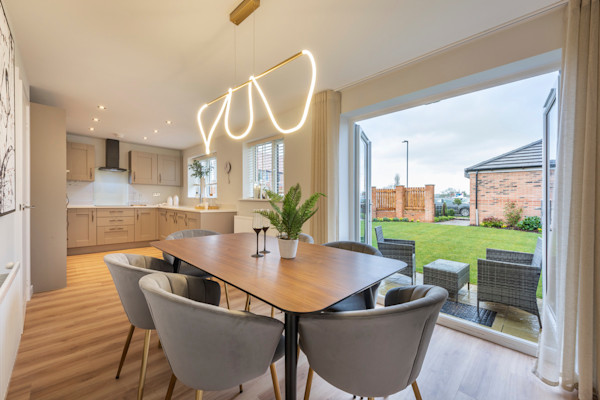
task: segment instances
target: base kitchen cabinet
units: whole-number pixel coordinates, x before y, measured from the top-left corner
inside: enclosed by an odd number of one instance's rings
[[[90,246],[96,245],[96,224],[97,222],[95,209],[69,209],[67,212],[67,248]]]
[[[170,226],[169,222],[168,211],[164,209],[160,209],[158,212],[158,236],[159,240],[165,240],[167,236],[172,232],[168,231],[170,230]]]
[[[157,216],[156,209],[135,209],[135,241],[151,241],[157,239]]]
[[[97,243],[98,245],[135,242],[135,228],[134,209],[113,209],[103,208],[98,210]]]
[[[97,245],[112,244],[134,242],[134,225],[127,225],[123,226],[105,226],[97,228]]]

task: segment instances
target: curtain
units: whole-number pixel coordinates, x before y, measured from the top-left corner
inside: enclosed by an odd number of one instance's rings
[[[557,273],[551,276],[544,300],[543,323],[535,372],[546,383],[563,386],[567,391],[577,387],[580,400],[591,400],[598,389],[598,380],[600,353],[600,155],[599,120],[599,48],[600,0],[570,0],[568,7],[567,29],[563,57],[559,123],[559,139],[556,182],[555,203],[557,214],[554,219],[555,228],[549,238],[548,257],[548,269]]]
[[[329,241],[331,237],[330,233],[335,227],[336,215],[331,215],[328,210],[336,210],[337,192],[337,158],[341,107],[341,93],[329,90],[314,94],[312,108],[312,132],[311,193],[319,192],[325,194],[327,198],[320,198],[317,204],[318,210],[311,221],[311,234],[318,245]]]

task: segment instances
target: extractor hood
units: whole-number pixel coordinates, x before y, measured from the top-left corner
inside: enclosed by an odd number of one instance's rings
[[[112,139],[106,139],[106,159],[105,166],[99,168],[99,170],[115,172],[126,172],[127,170],[119,167],[119,141]]]

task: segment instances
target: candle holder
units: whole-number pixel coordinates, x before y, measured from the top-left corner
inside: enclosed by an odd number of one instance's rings
[[[251,257],[257,258],[264,257],[263,254],[260,254],[259,249],[259,234],[263,227],[262,218],[263,217],[259,214],[255,213],[253,219],[253,229],[256,233],[257,237],[256,242],[256,253],[251,255]]]
[[[270,222],[267,218],[263,217],[262,220],[262,229],[264,233],[264,249],[259,253],[266,254],[270,253],[271,252],[266,249],[266,241],[267,241],[266,237],[266,233],[267,231],[270,227]]]

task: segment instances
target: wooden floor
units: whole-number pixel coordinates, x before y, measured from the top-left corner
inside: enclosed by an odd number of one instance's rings
[[[135,399],[144,333],[136,330],[120,379],[114,379],[120,356],[129,326],[109,273],[102,260],[105,253],[68,256],[68,287],[58,291],[36,294],[28,305],[24,332],[8,393],[8,400],[43,399]],[[443,399],[469,400],[474,399],[576,399],[576,395],[546,386],[530,373],[535,359],[530,357],[437,325],[418,383],[424,400]],[[154,333],[150,353],[144,399],[164,399],[171,372]],[[226,391],[205,393],[205,399],[267,400],[274,398],[270,375],[266,371],[263,376],[244,384],[244,392],[239,395],[237,387]],[[311,399],[351,399],[352,396],[332,387],[315,374]],[[302,398],[308,369],[306,358],[301,354],[298,372],[298,395]],[[178,383],[172,399],[194,399],[193,390]],[[241,292],[231,289],[232,307],[243,309],[245,297]],[[252,311],[268,315],[271,308],[254,300]],[[388,398],[390,399],[415,399],[410,388]],[[151,247],[127,251],[160,257],[160,253]],[[281,359],[276,365],[283,389],[284,365]],[[282,320],[282,313],[275,315]]]

